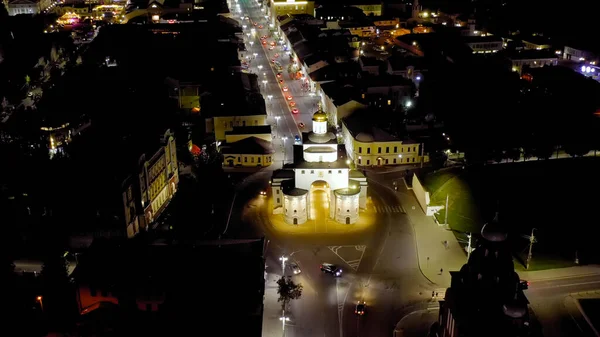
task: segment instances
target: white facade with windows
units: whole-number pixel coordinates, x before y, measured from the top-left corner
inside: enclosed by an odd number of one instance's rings
[[[273,198],[273,214],[283,214],[285,222],[294,225],[300,225],[309,220],[323,220],[318,217],[324,213],[329,218],[341,223],[350,224],[356,223],[361,208],[366,208],[366,191],[367,187],[366,178],[360,172],[351,170],[345,158],[340,159],[338,152],[338,145],[336,136],[327,130],[327,115],[321,109],[313,115],[313,131],[304,135],[303,150],[303,161],[298,161],[291,169],[276,171],[273,176],[271,183]]]

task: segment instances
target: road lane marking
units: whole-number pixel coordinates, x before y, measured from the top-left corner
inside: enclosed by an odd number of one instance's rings
[[[355,245],[353,246],[328,246],[328,248],[346,264],[355,271],[357,271],[366,250],[366,245]],[[353,247],[356,251],[360,252],[360,256],[355,256],[359,258],[352,259],[344,258],[339,250],[344,248],[348,249]]]
[[[531,287],[531,291],[546,289],[559,288],[564,287],[579,286],[583,285],[596,284],[600,283],[600,280],[596,281],[584,282],[565,284],[557,285],[542,287]]]

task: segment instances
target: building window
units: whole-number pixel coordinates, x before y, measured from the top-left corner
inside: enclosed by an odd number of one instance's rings
[[[412,160],[413,164],[415,162],[415,158],[413,156]]]
[[[314,170],[310,170],[312,171],[309,173],[314,174]]]
[[[394,153],[397,153],[397,146],[394,146]]]
[[[371,149],[369,148],[367,148],[367,154],[370,154],[371,153]]]
[[[338,174],[342,174],[342,171],[340,170],[338,170]]]
[[[367,165],[370,165],[370,160],[367,160]]]
[[[361,165],[362,165],[362,160],[360,157],[358,160],[358,164]]]
[[[393,162],[395,165],[397,162],[397,161],[394,157]]]
[[[228,122],[230,123],[230,128],[233,128],[233,121]]]
[[[362,153],[362,147],[358,147],[358,148],[359,151],[357,152]]]
[[[386,153],[389,153],[389,147],[386,147]]]
[[[389,163],[389,159],[386,159],[385,162],[387,165]]]
[[[278,201],[276,201],[279,205],[280,201],[280,198],[275,199]]]
[[[381,153],[381,147],[378,147],[378,153]]]
[[[258,157],[257,162],[260,163],[261,163],[261,159],[262,158]]]
[[[416,152],[416,147],[413,147],[413,152]]]
[[[254,125],[257,126],[258,125],[258,121],[256,120],[254,120]]]
[[[407,152],[410,152],[410,147],[407,147]]]
[[[305,170],[303,170],[302,169],[301,174],[305,174]]]
[[[244,157],[244,162],[247,163],[248,158],[246,157]]]
[[[332,171],[330,170],[329,169],[328,174],[332,174]]]
[[[239,163],[241,161],[241,157],[238,157],[237,160]]]
[[[254,163],[254,157],[251,157],[251,163]]]
[[[278,194],[279,196],[280,191],[278,188],[276,191],[277,196]]]

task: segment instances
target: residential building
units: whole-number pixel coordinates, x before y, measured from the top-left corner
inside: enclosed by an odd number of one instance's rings
[[[164,80],[168,90],[169,97],[174,100],[179,108],[189,111],[193,109],[200,111],[200,101],[202,85],[196,81],[190,80],[186,81],[172,77],[168,77]]]
[[[365,15],[370,16],[381,16],[383,13],[383,1],[379,0],[347,0],[343,3],[348,6],[359,8]]]
[[[549,38],[547,38],[540,36],[533,36],[522,39],[522,42],[524,49],[529,50],[548,50],[552,48],[552,46]]]
[[[233,130],[225,132],[225,143],[229,144],[234,143],[247,138],[254,137],[262,139],[268,142],[272,142],[272,134],[270,125],[261,125],[257,126],[235,126]]]
[[[419,84],[427,70],[427,66],[423,58],[411,56],[404,56],[397,53],[388,58],[389,68],[389,74],[396,76],[401,76],[405,78],[410,79],[417,85]]]
[[[304,0],[300,1],[292,0],[271,0],[270,4],[274,14],[276,17],[286,15],[301,14],[305,14],[314,15],[315,6],[314,1],[310,0]]]
[[[228,324],[231,303],[236,303],[236,322],[243,325],[245,336],[258,337],[262,336],[263,295],[265,282],[264,275],[265,266],[263,254],[265,247],[264,239],[197,242],[190,244],[156,244],[142,236],[132,240],[103,239],[94,241],[88,250],[79,256],[77,265],[72,275],[74,281],[81,320],[79,326],[96,332],[89,335],[102,335],[96,330],[99,320],[87,323],[86,318],[104,311],[111,319],[102,321],[101,328],[121,336],[132,329],[145,335],[155,335],[160,330],[178,336],[195,329],[200,325],[212,331],[221,331],[222,335],[231,336],[239,332],[239,326]],[[200,265],[222,276],[215,278],[189,273],[189,267]],[[220,294],[220,300],[206,305],[206,294],[197,289],[209,289]],[[229,289],[238,289],[234,293]]]
[[[345,85],[337,82],[329,82],[320,85],[323,94],[321,97],[321,103],[327,111],[329,124],[337,127],[343,118],[351,115],[356,111],[366,108],[367,106],[362,98],[360,88],[354,86],[349,84]]]
[[[421,150],[421,144],[408,140],[402,140],[374,125],[372,121],[365,111],[360,111],[342,120],[342,130],[344,143],[348,157],[357,167],[412,164],[420,163],[424,159]]]
[[[507,52],[505,55],[508,60],[510,60],[512,68],[512,71],[517,72],[521,74],[524,69],[533,68],[537,68],[547,66],[556,66],[558,63],[558,56],[554,53],[550,51],[544,50],[524,50],[520,51]]]
[[[377,30],[375,25],[373,23],[365,21],[360,22],[338,22],[337,25],[330,27],[328,24],[328,28],[333,29],[346,29],[350,31],[351,35],[356,35],[360,37],[367,37],[374,36]]]
[[[175,194],[177,190],[179,179],[179,173],[175,137],[173,132],[167,130],[161,139],[158,148],[142,154],[138,161],[138,172],[124,181],[122,197],[124,206],[125,218],[127,222],[127,237],[132,237],[144,230],[148,230],[150,225],[157,219]]]
[[[264,167],[269,166],[273,163],[275,151],[273,147],[272,142],[255,136],[251,136],[232,143],[225,143],[220,146],[220,151],[223,156],[223,166],[234,167]]]
[[[29,14],[33,15],[42,13],[49,8],[52,4],[52,0],[9,0],[7,4],[6,8],[10,16],[13,16],[21,14]]]
[[[503,41],[501,37],[489,36],[464,36],[462,38],[464,42],[473,52],[473,54],[485,54],[496,53],[503,49]]]
[[[513,257],[507,242],[507,232],[498,221],[498,214],[496,218],[481,229],[481,238],[476,248],[471,252],[467,263],[458,271],[451,271],[451,284],[445,293],[445,299],[440,302],[438,335],[442,337],[462,336],[467,337],[483,336],[504,337],[533,336],[528,306],[528,301],[523,291],[526,286],[526,282],[520,280],[519,275],[514,271]]]
[[[239,126],[243,127],[250,126],[263,126],[267,125],[267,114],[256,114],[252,112],[247,112],[250,113],[245,115],[243,111],[238,111],[235,115],[225,116],[216,116],[212,118],[212,123],[208,120],[206,132],[214,132],[216,141],[226,141],[226,132],[233,131],[235,127]]]
[[[295,225],[302,224],[309,220],[324,220],[329,218],[341,223],[350,225],[356,223],[359,217],[359,209],[366,209],[367,193],[367,184],[366,177],[358,171],[350,169],[345,157],[340,156],[337,138],[328,126],[327,115],[319,105],[319,110],[313,114],[313,131],[308,133],[303,133],[302,145],[297,145],[299,150],[295,152],[294,163],[286,166],[284,170],[277,171],[273,174],[271,183],[273,198],[273,214],[282,214],[285,223]],[[323,210],[327,213],[323,219],[318,216]]]
[[[411,80],[401,76],[382,75],[378,76],[365,76],[360,83],[363,95],[362,97],[370,106],[382,107],[386,106],[395,109],[404,106],[414,95],[414,85]]]
[[[564,47],[563,55],[563,59],[576,61],[583,62],[588,62],[592,64],[599,64],[600,58],[600,53],[594,51],[590,48],[581,47],[576,44],[571,44],[573,45],[568,45]]]

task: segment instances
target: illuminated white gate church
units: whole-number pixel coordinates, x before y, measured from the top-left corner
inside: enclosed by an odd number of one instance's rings
[[[273,196],[273,214],[282,214],[286,223],[293,224],[301,224],[309,220],[326,221],[328,217],[341,223],[352,224],[358,220],[360,209],[366,209],[367,191],[367,184],[366,177],[359,171],[350,168],[344,152],[340,153],[340,147],[334,134],[328,130],[328,121],[327,114],[320,108],[313,116],[313,132],[303,133],[303,145],[295,145],[302,148],[302,158],[294,158],[294,164],[274,172],[271,183]],[[294,153],[299,154],[299,148]]]

